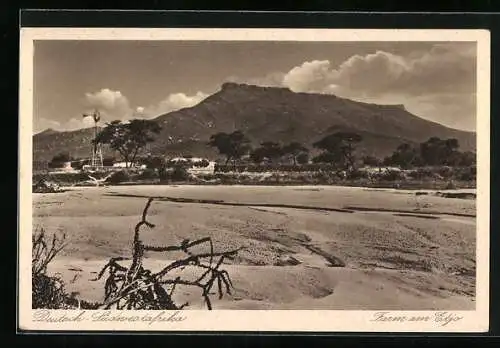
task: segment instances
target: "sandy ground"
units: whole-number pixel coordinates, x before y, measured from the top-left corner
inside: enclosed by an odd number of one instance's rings
[[[431,191],[417,195],[415,191],[334,187],[168,186],[123,186],[119,187],[78,188],[56,194],[34,194],[34,227],[42,226],[49,232],[65,232],[70,244],[51,265],[49,272],[58,273],[66,280],[68,291],[78,291],[80,298],[99,302],[103,297],[103,281],[90,281],[110,257],[130,255],[134,224],[138,222],[148,196],[164,197],[152,203],[148,217],[157,227],[142,234],[142,239],[149,245],[177,245],[184,239],[211,237],[218,251],[244,247],[235,260],[224,266],[231,276],[235,289],[232,295],[213,302],[214,309],[359,309],[382,310],[460,310],[475,309],[475,215],[476,203],[474,199],[444,198]],[[191,310],[203,307],[198,289],[180,288],[176,293],[176,301],[189,301]],[[148,268],[159,269],[169,261],[178,258],[180,254],[170,253],[166,255],[147,255]],[[165,201],[165,197],[204,200],[217,200],[222,202]],[[290,255],[301,262],[297,265],[281,265]],[[340,259],[346,267],[331,267],[330,258]]]

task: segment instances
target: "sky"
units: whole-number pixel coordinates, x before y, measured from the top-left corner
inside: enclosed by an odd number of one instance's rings
[[[418,116],[453,128],[474,131],[476,126],[476,42],[333,42],[209,41],[36,41],[34,55],[34,133],[48,129],[71,130],[92,126],[91,118],[83,118],[82,114],[98,108],[105,122],[117,119],[152,118],[168,112],[195,105],[211,94],[217,92],[222,84],[229,81],[266,86],[286,87],[296,92],[324,93],[371,103],[390,104],[404,104],[407,110]]]

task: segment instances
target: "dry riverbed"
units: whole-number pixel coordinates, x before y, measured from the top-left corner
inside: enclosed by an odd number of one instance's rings
[[[69,245],[51,265],[49,272],[61,274],[69,291],[77,291],[80,297],[92,301],[101,301],[103,296],[103,281],[91,281],[110,257],[129,256],[134,225],[138,222],[148,196],[157,197],[148,215],[157,228],[143,232],[142,237],[149,245],[177,245],[183,240],[211,236],[218,251],[244,247],[237,258],[224,266],[231,276],[235,289],[234,294],[213,302],[214,309],[294,309],[457,310],[474,309],[475,279],[475,190],[437,192],[324,186],[264,186],[156,186],[79,187],[61,193],[33,194],[34,227],[43,226],[49,233],[61,231],[67,234]],[[190,301],[189,308],[197,309],[203,306],[198,289],[183,288],[177,292],[177,301]],[[147,264],[154,270],[181,255],[170,253],[165,255],[148,255]]]

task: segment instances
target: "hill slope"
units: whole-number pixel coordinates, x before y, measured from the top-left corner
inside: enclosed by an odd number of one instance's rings
[[[380,105],[357,102],[331,95],[295,93],[286,88],[264,87],[231,83],[224,83],[220,91],[210,96],[195,106],[159,116],[155,119],[162,127],[162,132],[148,150],[155,154],[176,155],[189,153],[193,155],[215,157],[217,152],[205,145],[211,134],[219,132],[228,132],[240,129],[245,132],[255,145],[262,141],[268,140],[285,142],[298,141],[312,147],[312,143],[329,133],[339,129],[356,131],[365,139],[359,146],[361,152],[381,157],[389,154],[402,142],[416,143],[424,141],[433,136],[444,138],[457,138],[463,150],[475,150],[475,133],[452,129],[439,124],[422,119],[408,112],[400,105]],[[34,136],[34,160],[49,160],[58,152],[65,149],[75,156],[87,156],[90,149],[89,142],[92,136],[90,128],[71,132],[43,132]]]

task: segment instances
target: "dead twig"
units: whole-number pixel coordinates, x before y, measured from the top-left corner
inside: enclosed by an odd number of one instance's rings
[[[161,246],[144,245],[140,237],[141,228],[145,226],[151,229],[156,226],[147,220],[147,214],[154,198],[149,198],[143,211],[140,220],[134,228],[134,234],[131,263],[128,268],[118,262],[128,259],[122,257],[110,259],[97,276],[95,280],[101,279],[107,270],[108,276],[105,282],[105,291],[104,302],[101,307],[105,309],[168,309],[172,310],[184,308],[188,303],[177,305],[173,300],[174,293],[178,286],[186,286],[197,287],[201,289],[201,295],[209,311],[213,308],[210,298],[211,290],[216,286],[218,298],[222,298],[224,293],[231,294],[232,282],[227,271],[220,268],[225,259],[232,259],[241,248],[222,252],[215,252],[212,239],[208,237],[192,241],[188,239],[182,241],[179,245]],[[177,251],[181,251],[188,256],[172,262],[159,271],[154,273],[142,266],[146,251],[163,253]],[[188,265],[202,270],[202,274],[193,280],[186,279],[181,276],[170,276],[174,270],[183,271]],[[207,245],[210,251],[198,253],[192,251],[192,247]]]

